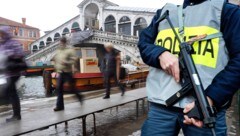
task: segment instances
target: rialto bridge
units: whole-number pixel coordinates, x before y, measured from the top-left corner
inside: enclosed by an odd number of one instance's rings
[[[144,8],[126,7],[122,7],[116,4],[106,0],[84,0],[77,6],[79,9],[79,15],[71,19],[55,29],[49,32],[30,45],[31,51],[32,53],[26,58],[30,65],[34,65],[38,62],[48,64],[51,59],[54,55],[56,49],[58,45],[60,37],[65,36],[71,38],[76,32],[79,36],[86,34],[84,33],[89,33],[88,37],[84,36],[79,39],[82,39],[81,43],[86,43],[86,45],[94,44],[101,45],[107,42],[112,42],[117,50],[121,51],[123,56],[126,55],[130,56],[134,61],[141,61],[137,47],[138,37],[140,32],[149,25],[157,9]]]

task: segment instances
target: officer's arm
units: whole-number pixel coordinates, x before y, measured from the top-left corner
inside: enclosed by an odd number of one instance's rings
[[[230,101],[234,94],[240,87],[240,11],[239,7],[230,4],[226,4],[224,7],[223,11],[222,22],[222,30],[226,44],[227,48],[228,48],[230,60],[229,60],[228,64],[223,71],[220,72],[214,79],[211,85],[206,89],[206,93],[214,102],[214,103],[217,107],[221,107],[229,101]]]
[[[141,56],[144,62],[148,65],[156,68],[160,68],[159,57],[166,49],[160,46],[156,46],[154,43],[158,33],[158,23],[156,22],[160,16],[161,12],[161,10],[158,10],[151,23],[148,27],[141,32],[139,41],[138,46],[138,47],[140,51]]]

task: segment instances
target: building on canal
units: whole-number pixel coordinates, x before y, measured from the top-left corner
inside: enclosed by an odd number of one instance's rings
[[[19,41],[22,45],[23,48],[26,53],[30,53],[31,49],[30,44],[35,41],[39,38],[40,38],[40,30],[37,28],[30,26],[26,24],[26,18],[22,18],[22,23],[17,22],[1,17],[0,18],[0,26],[10,26],[11,28],[11,30],[15,40]]]

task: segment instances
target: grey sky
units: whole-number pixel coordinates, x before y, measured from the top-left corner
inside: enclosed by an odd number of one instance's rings
[[[0,12],[0,16],[13,20],[20,22],[22,17],[26,17],[27,19],[27,24],[41,29],[41,31],[51,30],[62,24],[77,15],[79,11],[78,10],[77,5],[83,1],[81,0],[3,0],[1,1]],[[115,3],[121,6],[136,7],[161,8],[166,2],[168,2],[179,4],[182,3],[182,0],[108,0]]]

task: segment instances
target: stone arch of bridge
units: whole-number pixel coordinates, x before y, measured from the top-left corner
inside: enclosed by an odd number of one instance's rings
[[[38,46],[37,45],[33,45],[32,50],[32,52],[36,52],[38,50]]]
[[[74,22],[71,27],[71,32],[80,31],[81,31],[80,26],[78,22]]]
[[[105,20],[104,25],[105,31],[108,32],[116,33],[116,20],[114,16],[112,15],[108,15]]]
[[[43,41],[41,41],[39,45],[39,49],[41,49],[45,47],[45,42]]]
[[[70,33],[70,32],[69,28],[66,27],[63,29],[62,36],[66,36],[65,35]]]
[[[144,17],[140,17],[136,19],[134,23],[134,29],[133,27],[134,31],[134,36],[139,36],[139,35],[143,29],[147,27],[148,23],[147,25],[147,21]]]
[[[132,24],[130,17],[126,16],[124,16],[120,18],[118,26],[119,30],[119,33],[126,35],[131,35],[131,26],[132,28],[131,24]]]
[[[50,45],[53,41],[51,37],[48,37],[46,41],[46,46]]]
[[[54,41],[56,41],[61,38],[61,37],[60,33],[56,32],[58,33],[55,33],[54,37]]]
[[[99,8],[97,4],[92,2],[92,3],[89,4],[85,7],[84,12],[84,24],[85,28],[83,29],[94,29],[99,30],[99,23],[100,13]]]

